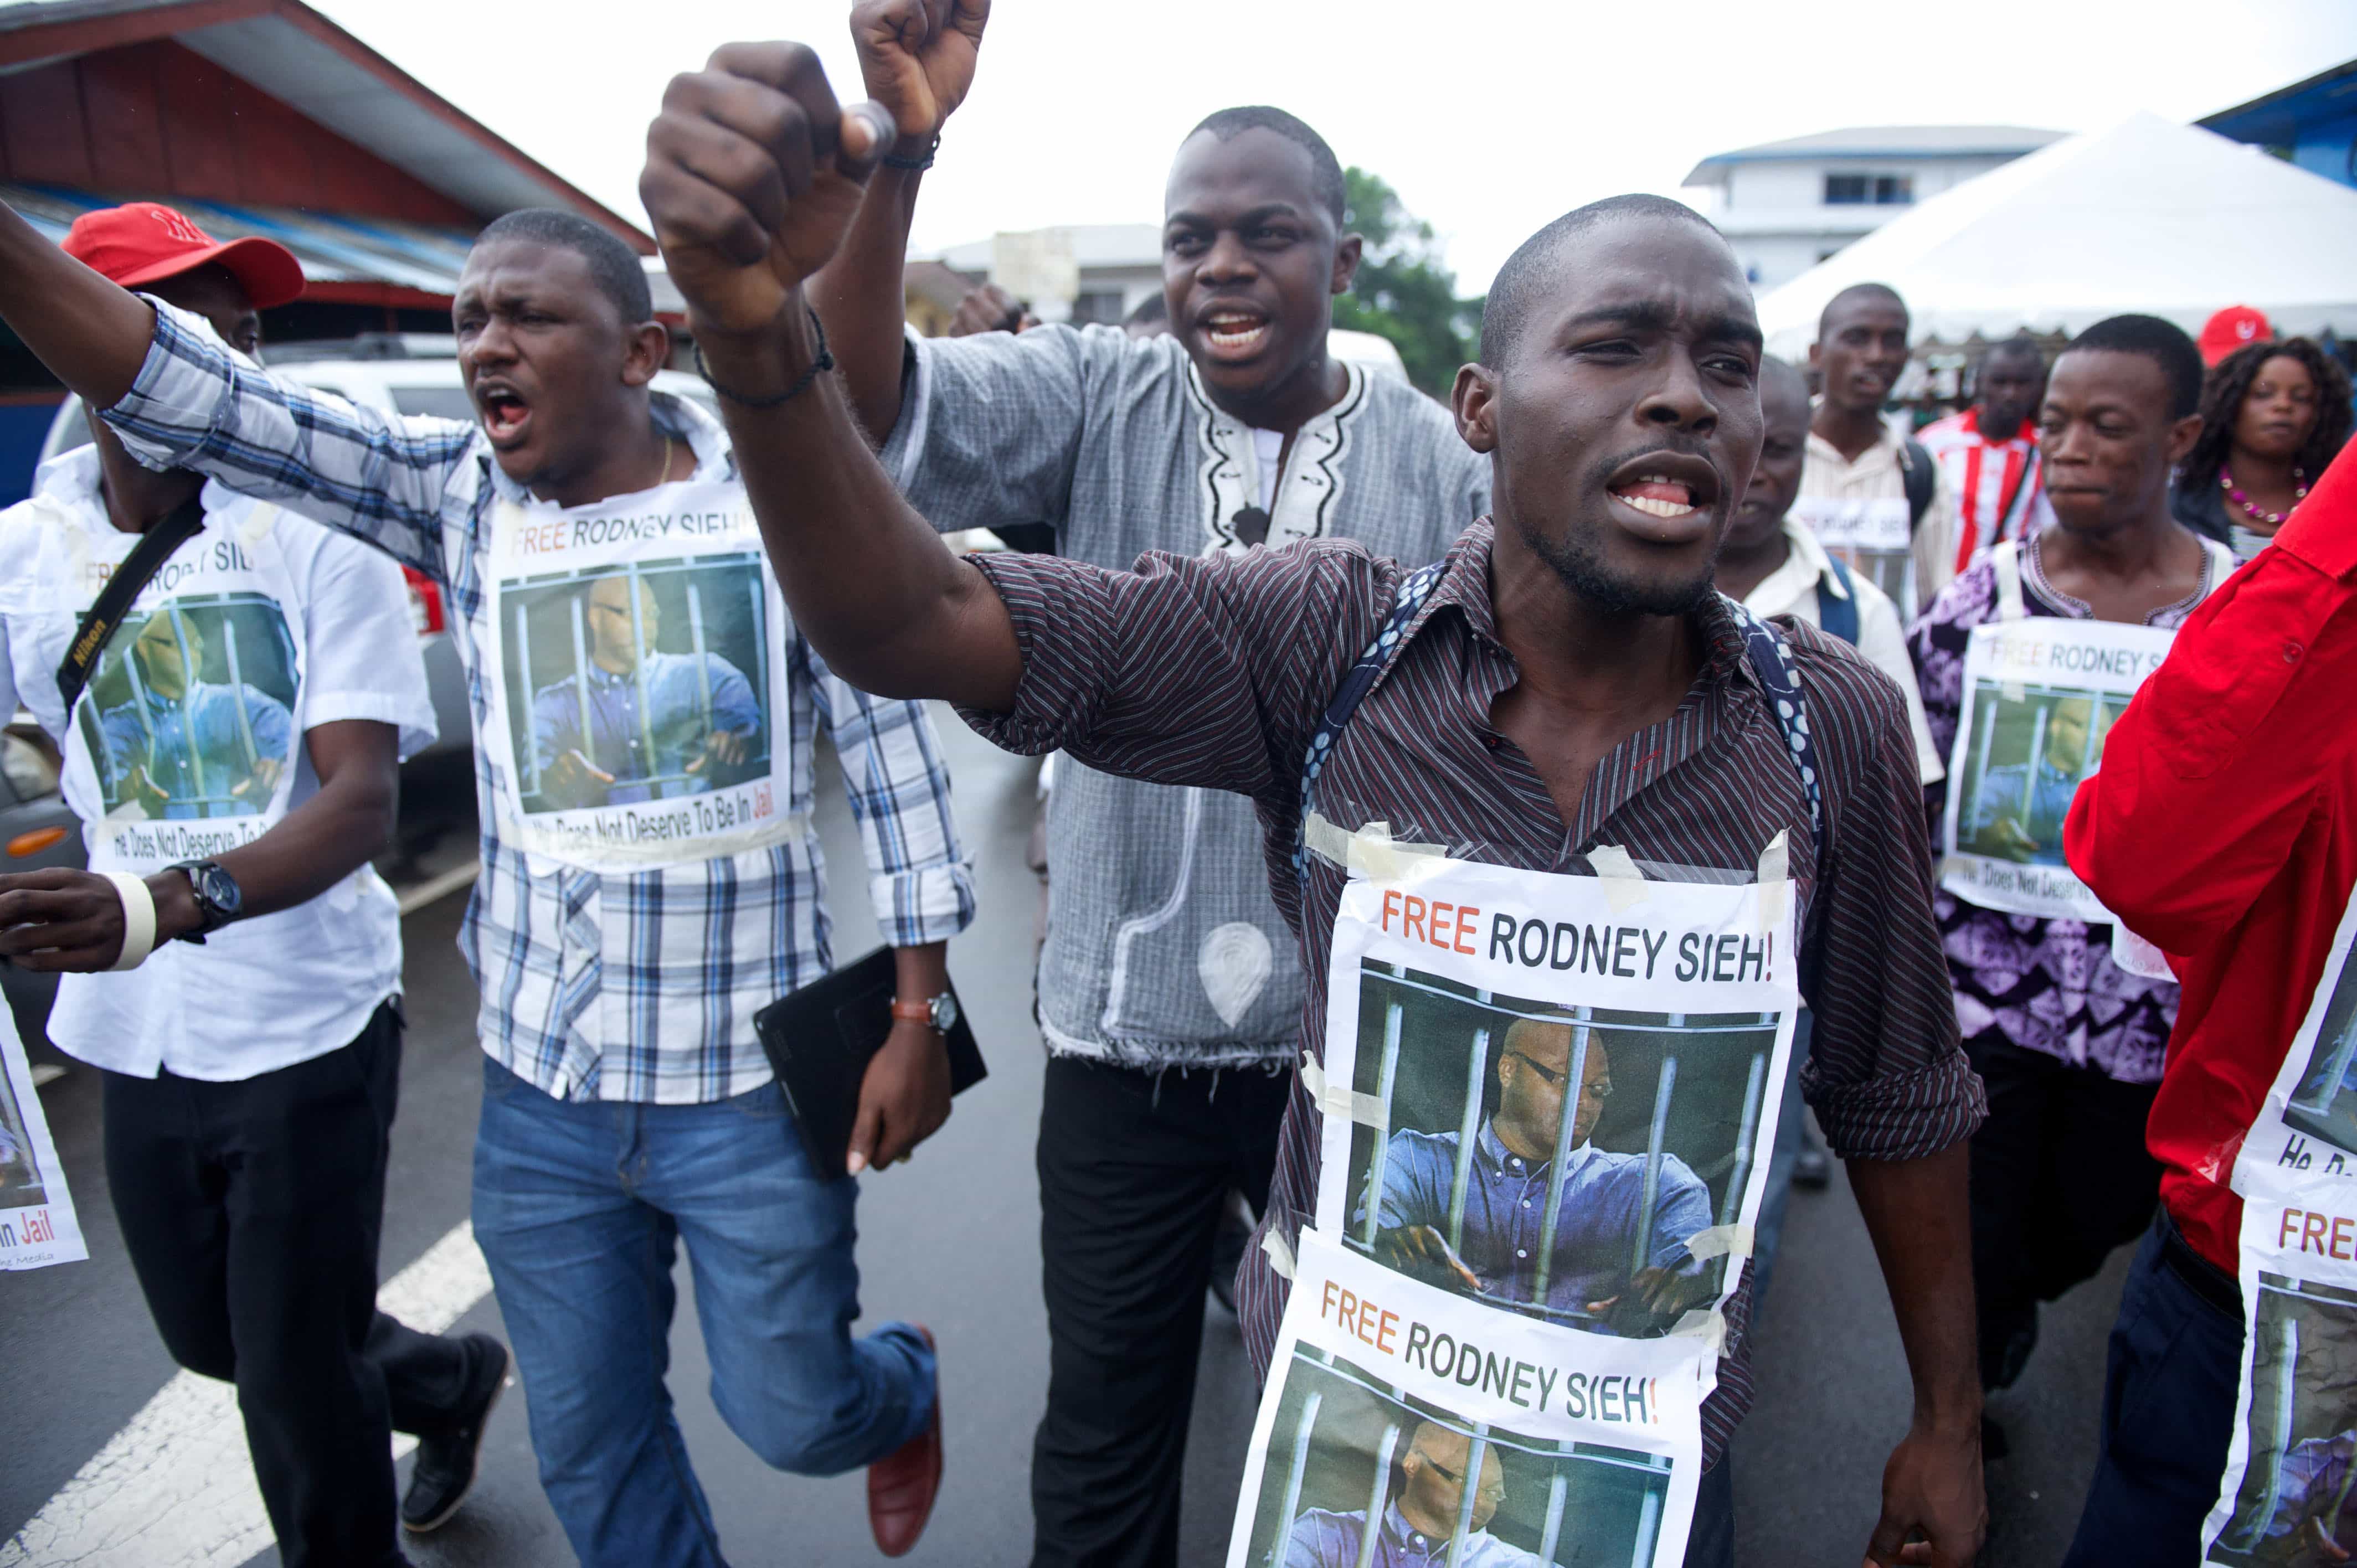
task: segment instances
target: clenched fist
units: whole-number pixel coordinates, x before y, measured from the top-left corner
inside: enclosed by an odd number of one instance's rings
[[[988,0],[861,0],[854,6],[850,27],[868,94],[891,113],[902,138],[931,138],[955,110],[970,89],[989,8]]]
[[[674,77],[648,134],[648,161],[639,188],[673,282],[681,289],[699,336],[758,332],[778,322],[802,283],[832,257],[856,213],[865,182],[896,134],[892,114],[876,102],[841,108],[815,54],[803,45],[782,43],[731,43],[716,51],[704,70]]]

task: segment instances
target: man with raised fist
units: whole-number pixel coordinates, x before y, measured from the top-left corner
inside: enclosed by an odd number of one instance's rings
[[[942,530],[1047,523],[1057,554],[1118,570],[1149,549],[1202,556],[1340,536],[1414,564],[1432,559],[1487,506],[1488,473],[1430,398],[1328,355],[1333,296],[1350,289],[1361,242],[1347,230],[1342,167],[1321,135],[1281,108],[1235,107],[1209,115],[1179,145],[1168,176],[1162,247],[1169,335],[1139,341],[1109,326],[919,339],[903,333],[902,263],[923,173],[972,81],[988,6],[974,0],[862,0],[851,20],[867,91],[894,126],[847,243],[811,292],[857,413],[914,507]],[[1284,921],[1266,889],[1250,802],[1214,791],[1139,783],[1063,758],[1048,805],[1049,918],[1038,973],[1038,1014],[1049,1052],[1037,1148],[1052,1374],[1034,1455],[1035,1564],[1168,1563],[1175,1558],[1182,1468],[1216,1234],[1235,1190],[1265,1208],[1305,986]]]
[[[242,494],[285,502],[436,579],[470,677],[482,865],[460,940],[479,989],[483,1083],[471,1216],[522,1379],[543,1487],[576,1554],[589,1568],[719,1568],[723,1553],[666,1388],[678,1251],[688,1253],[716,1407],[734,1433],[775,1469],[823,1476],[866,1467],[872,1532],[888,1556],[907,1552],[925,1527],[942,1472],[935,1343],[921,1325],[888,1321],[856,1337],[856,1183],[813,1168],[754,1026],[757,1011],[827,972],[823,869],[809,823],[813,736],[832,733],[905,1004],[862,1079],[850,1168],[896,1163],[950,1114],[949,1062],[931,1004],[947,994],[944,944],[974,910],[931,720],[920,704],[874,700],[832,675],[791,625],[754,548],[726,435],[706,413],[651,385],[670,350],[636,254],[617,236],[573,213],[531,209],[497,219],[472,246],[453,304],[458,363],[479,420],[390,416],[264,370],[170,301],[126,292],[64,253],[0,204],[0,318],[145,462],[197,471]],[[694,725],[655,717],[681,668],[702,660]],[[707,636],[767,666],[758,699],[732,688],[733,663],[700,649]],[[563,671],[572,673],[570,737],[533,701]],[[450,1503],[472,1475],[472,1441],[442,1489]],[[617,514],[717,526],[616,529]]]
[[[896,127],[878,104],[844,110],[807,47],[733,46],[670,88],[640,187],[740,453],[748,494],[799,625],[840,669],[875,692],[946,697],[996,744],[1029,753],[1059,748],[1103,773],[1247,797],[1258,812],[1269,883],[1294,936],[1308,987],[1295,1047],[1323,1041],[1325,969],[1345,873],[1320,856],[1294,870],[1306,757],[1319,736],[1318,809],[1377,811],[1406,832],[1512,867],[1550,872],[1611,843],[1641,863],[1749,875],[1778,834],[1789,847],[1816,1039],[1803,1090],[1850,1176],[1881,1261],[1915,1379],[1914,1422],[1887,1464],[1871,1561],[1964,1568],[1984,1533],[1963,1144],[1983,1114],[1979,1085],[1962,1057],[1935,927],[1914,745],[1898,689],[1841,645],[1805,627],[1773,634],[1712,590],[1713,556],[1760,447],[1760,335],[1749,288],[1727,242],[1692,210],[1653,197],[1621,197],[1566,214],[1523,243],[1488,294],[1480,363],[1459,370],[1453,411],[1464,444],[1491,461],[1498,511],[1467,527],[1395,626],[1406,569],[1354,542],[1316,540],[1289,549],[1148,553],[1133,571],[1049,554],[953,556],[870,451],[803,285],[837,251]],[[1733,1561],[1727,1443],[1750,1399],[1747,1295],[1738,1290],[1702,1425],[1704,1464],[1687,1562]],[[1318,1112],[1303,1088],[1286,1106],[1265,1227],[1290,1236],[1318,1181]],[[1239,1280],[1247,1346],[1264,1369],[1272,1355],[1286,1285],[1257,1251]],[[1338,741],[1322,723],[1361,650],[1381,671]],[[1236,324],[1180,286],[1180,333],[1218,349]],[[1436,469],[1409,496],[1448,529],[1466,495]],[[1253,273],[1223,209],[1210,242],[1236,281]],[[1119,1283],[1144,1304],[1160,1283],[1151,1264]],[[1153,492],[1130,496],[1141,515],[1194,506]],[[1814,736],[1804,772],[1786,736]]]

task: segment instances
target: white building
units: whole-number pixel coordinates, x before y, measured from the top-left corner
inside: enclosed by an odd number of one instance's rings
[[[1686,197],[1728,237],[1756,289],[1763,292],[1798,275],[1913,205],[2062,137],[2063,132],[2012,126],[1887,126],[1844,129],[1752,146],[1705,157],[1685,178]]]
[[[1117,324],[1141,301],[1162,291],[1161,228],[1156,223],[1068,225],[1023,234],[1002,234],[950,248],[938,255],[941,262],[962,274],[986,277],[1029,302],[1042,320]],[[1072,289],[1068,300],[1054,295],[1067,285]],[[1055,264],[1069,255],[1069,272]]]

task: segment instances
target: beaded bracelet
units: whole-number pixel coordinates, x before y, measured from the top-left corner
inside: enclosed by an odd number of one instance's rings
[[[733,403],[753,409],[771,409],[783,405],[808,389],[822,373],[834,370],[836,362],[829,350],[823,326],[814,311],[806,307],[817,341],[817,352],[811,365],[788,389],[779,394],[749,395],[726,387],[716,380],[710,371],[700,343],[694,346],[694,357],[697,369],[716,394]]]

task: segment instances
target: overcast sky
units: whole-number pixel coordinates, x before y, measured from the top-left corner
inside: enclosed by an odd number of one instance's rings
[[[918,209],[919,250],[1056,223],[1157,221],[1169,153],[1191,124],[1222,105],[1265,101],[1289,109],[1320,129],[1343,160],[1382,174],[1446,239],[1462,294],[1477,294],[1519,240],[1552,216],[1594,198],[1631,189],[1673,194],[1696,160],[1716,151],[1833,128],[1877,124],[1996,124],[2091,130],[2139,108],[2190,121],[2357,57],[2357,5],[2346,0],[2042,0],[2030,5],[1814,0],[1807,5],[1507,0],[998,0],[972,97],[951,124]],[[735,38],[796,37],[819,48],[844,95],[858,94],[844,0],[664,0],[633,5],[486,5],[483,0],[312,0],[361,38],[562,176],[643,226],[636,188],[645,129],[668,79]]]

